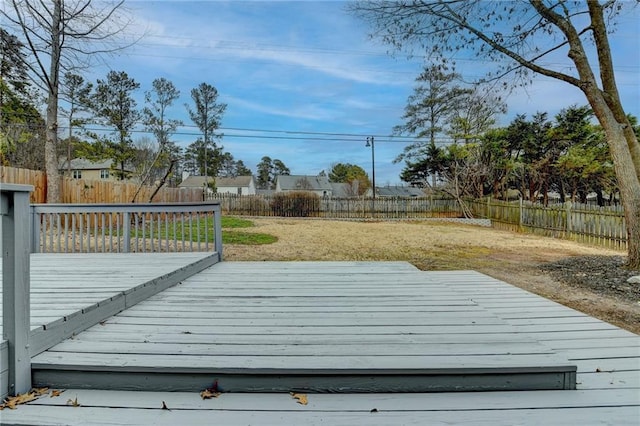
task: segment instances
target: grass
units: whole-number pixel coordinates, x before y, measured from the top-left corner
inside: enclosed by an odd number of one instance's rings
[[[223,229],[222,236],[223,244],[262,245],[275,243],[279,239],[271,234],[238,231],[233,229],[249,228],[255,226],[252,221],[235,217],[227,216],[222,216],[221,223]],[[188,223],[184,223],[184,237],[183,234],[183,225],[179,223],[174,225],[170,223],[167,230],[163,225],[161,228],[160,238],[199,242],[214,241],[214,231],[213,218],[197,220],[192,223],[192,230],[190,233]],[[150,231],[148,228],[145,232],[146,237],[150,237]],[[154,237],[158,236],[155,226],[153,230]],[[132,236],[136,236],[136,232],[132,230]],[[142,236],[142,232],[138,231],[138,236]]]
[[[249,228],[255,226],[253,222],[249,220],[230,216],[222,216],[221,223],[223,230],[223,244],[232,244],[255,245],[271,244],[276,242],[279,239],[271,234],[236,231],[231,231],[227,229],[242,228]]]
[[[254,223],[249,220],[231,216],[223,216],[221,219],[222,228],[246,228],[253,227]]]
[[[274,236],[269,234],[259,233],[253,233],[237,231],[224,231],[223,234],[223,244],[232,244],[255,245],[271,244],[276,242],[278,239]]]

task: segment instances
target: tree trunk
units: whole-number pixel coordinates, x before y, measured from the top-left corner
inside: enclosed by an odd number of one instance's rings
[[[585,91],[597,117],[605,132],[613,161],[621,197],[621,201],[624,209],[627,233],[628,255],[628,264],[631,269],[640,269],[640,179],[629,149],[630,145],[626,137],[623,124],[617,122],[613,113],[603,99],[595,96],[589,91]]]
[[[164,185],[165,184],[168,177],[170,175],[177,160],[173,159],[172,161],[171,159],[170,165],[167,171],[157,185],[154,191],[149,198],[148,203],[152,203],[155,196]],[[203,191],[203,194],[205,194],[205,191]],[[204,195],[203,197],[203,202],[204,200]]]
[[[48,84],[47,109],[46,113],[45,168],[47,180],[47,192],[46,197],[47,203],[60,203],[60,180],[58,168],[57,148],[58,140],[57,129],[58,131],[58,105],[59,73],[61,54],[60,48],[61,26],[61,19],[62,9],[61,0],[55,0],[51,26],[51,57],[50,70]]]

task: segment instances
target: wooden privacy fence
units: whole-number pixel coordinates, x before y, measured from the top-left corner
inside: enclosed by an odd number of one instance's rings
[[[583,204],[566,203],[547,207],[520,200],[514,203],[489,199],[487,200],[467,200],[474,216],[491,219],[494,227],[518,231],[524,231],[547,236],[567,239],[617,249],[627,249],[627,234],[622,206],[607,206],[603,207]]]
[[[75,179],[67,177],[60,177],[61,203],[130,203],[139,187],[137,183],[125,181]],[[46,190],[47,182],[45,172],[0,166],[0,183],[26,184],[34,186],[34,190],[30,196],[30,202],[40,204],[46,202]],[[203,188],[176,188],[162,187],[154,197],[152,202],[203,202]],[[151,186],[142,186],[136,198],[136,203],[143,203],[148,201],[155,188]]]
[[[300,207],[300,199],[278,197],[271,195],[250,195],[212,194],[209,199],[220,201],[223,213],[231,215],[292,217],[311,217],[333,219],[413,219],[437,217],[456,217],[460,216],[460,210],[455,200],[431,198],[376,198],[374,206],[372,211],[372,198],[368,197],[347,198],[321,197]],[[302,211],[304,214],[295,214]]]
[[[29,185],[33,185],[33,190],[30,194],[30,202],[35,203],[42,203],[46,201],[46,172],[26,169],[7,167],[0,165],[0,183],[5,183]]]
[[[87,180],[68,178],[61,178],[61,203],[131,203],[139,186],[137,183],[102,180]],[[197,202],[203,200],[203,190],[200,188],[176,188],[162,187],[154,197],[153,202],[159,202],[163,203],[170,202]],[[155,188],[150,186],[142,186],[136,198],[136,203],[147,203]]]

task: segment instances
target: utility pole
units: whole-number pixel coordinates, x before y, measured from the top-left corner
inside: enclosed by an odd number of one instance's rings
[[[375,137],[371,136],[367,138],[366,147],[371,147],[372,163],[372,195],[371,210],[372,218],[374,217],[375,209],[376,183],[375,185],[375,155],[374,142],[374,138]]]

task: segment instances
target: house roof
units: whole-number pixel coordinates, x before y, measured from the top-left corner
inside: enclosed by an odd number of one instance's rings
[[[376,187],[376,195],[383,197],[421,197],[425,196],[424,191],[420,188],[405,186],[387,186],[385,187]]]
[[[209,177],[209,182],[215,183],[216,187],[246,187],[250,186],[250,183],[254,176],[249,175],[247,176],[241,176],[229,178],[225,177],[219,177],[215,178]],[[178,186],[183,188],[188,187],[197,187],[201,188],[205,185],[206,177],[204,176],[189,176],[181,182]]]
[[[187,187],[197,187],[201,188],[206,185],[205,184],[206,180],[205,182],[206,177],[204,176],[189,176],[183,180],[183,181],[177,186],[182,188]],[[210,176],[209,178],[209,182],[212,182],[213,180]]]
[[[332,194],[334,197],[343,198],[352,197],[357,194],[357,186],[355,187],[348,183],[341,183],[331,182],[330,184],[332,188]]]
[[[215,182],[217,187],[249,187],[253,178],[252,174],[247,176],[227,177],[218,177]]]
[[[332,191],[332,187],[327,177],[325,176],[292,175],[278,175],[277,178],[280,189],[284,191],[289,190],[300,190],[323,191]]]
[[[71,160],[71,169],[76,170],[94,170],[111,169],[113,164],[113,159],[108,159],[96,161],[92,161],[84,158],[76,158]],[[61,159],[59,162],[59,170],[64,170],[68,169],[68,164],[66,159]],[[130,165],[125,165],[125,170],[129,171],[133,171]]]

